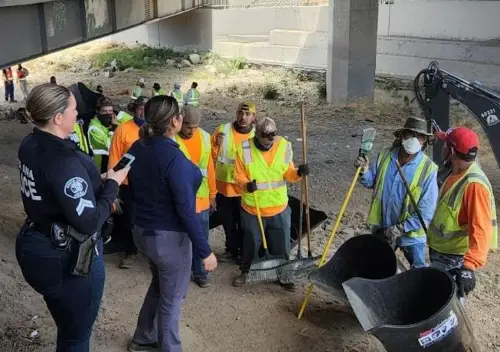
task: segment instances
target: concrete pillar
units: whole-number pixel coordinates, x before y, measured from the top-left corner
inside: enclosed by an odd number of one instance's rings
[[[378,0],[330,0],[329,11],[329,30],[327,84],[327,102],[335,104],[343,104],[353,100],[362,99],[374,100],[374,88],[376,61],[377,31],[378,17]]]

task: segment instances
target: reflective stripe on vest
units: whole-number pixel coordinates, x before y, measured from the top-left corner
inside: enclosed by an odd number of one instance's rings
[[[219,133],[224,133],[222,144],[217,157],[215,169],[216,175],[216,179],[223,182],[235,184],[234,175],[234,166],[236,150],[236,146],[234,140],[232,123],[226,123],[218,128]],[[253,138],[255,133],[255,129],[253,127],[250,133],[249,132],[248,138]]]
[[[183,96],[182,92],[180,91],[172,91],[171,93],[172,97],[174,97],[178,103],[178,104],[180,108],[184,105]]]
[[[385,150],[380,153],[377,162],[377,174],[368,218],[368,222],[372,227],[382,228],[383,212],[382,196],[384,191],[383,187],[386,173],[392,159],[391,157],[395,149],[390,148]],[[410,188],[415,199],[419,203],[422,192],[423,183],[431,176],[433,172],[437,172],[437,165],[423,152],[422,158],[415,171],[410,183]],[[400,222],[405,221],[410,215],[416,211],[407,193],[401,210]],[[420,237],[425,236],[425,232],[423,228],[406,234],[411,237]]]
[[[203,178],[202,182],[197,192],[196,196],[199,198],[208,198],[209,196],[208,171],[209,159],[211,151],[210,134],[200,128],[199,130],[203,139],[201,144],[202,148],[200,159],[197,164],[202,174]],[[185,144],[180,136],[176,135],[175,140],[179,145],[180,149],[189,160],[191,160],[191,157],[187,148]]]
[[[109,156],[109,150],[111,142],[111,135],[109,129],[103,126],[97,118],[93,118],[90,123],[88,130],[88,137],[89,145],[93,153],[93,158],[96,165],[101,169],[102,163],[102,156]],[[96,136],[104,137],[100,139],[105,139],[105,143],[103,145],[102,141],[97,139]]]
[[[290,163],[293,157],[290,143],[284,137],[275,142],[279,143],[277,152],[271,165],[269,166],[263,156],[261,151],[256,147],[253,138],[243,142],[238,151],[242,157],[248,177],[252,180],[256,179],[258,193],[256,195],[260,207],[264,208],[280,206],[288,203],[287,186],[283,176],[288,169]],[[249,207],[256,207],[254,194],[245,192],[242,196],[242,202]]]
[[[485,174],[477,164],[473,163],[460,179],[455,182],[444,194],[441,187],[437,209],[428,230],[428,243],[429,247],[439,252],[447,254],[463,255],[469,250],[469,239],[468,226],[461,227],[458,222],[458,218],[460,211],[464,194],[468,184],[473,183],[477,183],[481,184],[487,188],[490,194],[493,231],[491,241],[490,249],[496,249],[498,233],[496,213],[496,207],[491,185]]]
[[[90,152],[88,144],[84,134],[83,127],[82,125],[77,122],[74,126],[74,131],[77,141],[75,141],[80,149],[87,154]]]
[[[189,105],[197,107],[199,106],[199,98],[200,94],[198,90],[192,88],[188,90],[187,97],[187,105]]]

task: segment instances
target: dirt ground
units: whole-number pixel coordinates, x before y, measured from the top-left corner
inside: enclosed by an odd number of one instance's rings
[[[184,69],[160,67],[153,72],[120,72],[113,78],[104,78],[97,68],[95,76],[88,72],[57,72],[47,59],[25,64],[31,70],[30,81],[32,85],[46,81],[55,73],[60,83],[66,85],[81,81],[93,86],[103,84],[106,94],[122,104],[128,99],[117,94],[132,85],[138,76],[145,76],[149,88],[155,80],[164,85],[179,80],[186,90],[192,80],[199,81],[204,113],[203,127],[211,133],[217,125],[233,119],[238,102],[250,98],[257,103],[258,116],[269,116],[276,119],[280,134],[289,138],[293,145],[297,164],[301,159],[300,124],[300,101],[305,98],[308,123],[309,163],[311,167],[310,196],[312,206],[327,213],[330,218],[313,232],[313,253],[321,252],[354,173],[352,164],[358,152],[359,136],[352,137],[370,125],[377,129],[376,150],[392,143],[392,132],[403,123],[408,114],[402,103],[404,91],[396,93],[377,88],[375,105],[360,104],[344,107],[328,106],[316,97],[316,82],[296,79],[283,70],[249,68],[222,75],[203,64]],[[182,310],[181,333],[186,352],[203,350],[207,352],[288,351],[343,351],[372,352],[385,351],[377,339],[364,332],[350,309],[339,304],[336,298],[316,290],[302,320],[298,322],[296,315],[305,290],[304,282],[295,293],[285,291],[276,285],[258,285],[241,288],[232,287],[231,280],[238,272],[236,265],[221,263],[212,277],[212,286],[203,290],[192,284]],[[3,200],[0,206],[0,352],[53,351],[56,329],[43,300],[26,284],[16,262],[14,251],[15,235],[24,217],[19,188],[16,154],[20,140],[32,127],[3,119],[0,123],[0,192]],[[137,316],[151,277],[145,261],[141,260],[130,270],[118,269],[118,254],[105,256],[107,276],[103,302],[93,336],[93,352],[124,352],[135,327]],[[487,266],[478,273],[478,284],[466,307],[477,340],[483,351],[500,351],[500,255],[492,252]],[[357,186],[342,224],[342,232],[336,237],[335,248],[353,234],[362,232],[371,193]],[[481,162],[494,187],[496,196],[500,197],[500,173],[491,153],[487,151],[481,157]],[[277,84],[279,95],[277,100],[262,100],[262,87],[270,82]],[[211,242],[216,253],[223,252],[223,234],[219,228],[211,232]],[[3,111],[20,104],[2,104]],[[297,186],[291,186],[289,191],[297,196]]]

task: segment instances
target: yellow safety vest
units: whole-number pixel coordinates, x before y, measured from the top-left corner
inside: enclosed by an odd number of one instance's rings
[[[166,91],[162,88],[161,87],[158,91],[154,91],[153,89],[153,92],[154,96],[165,95],[166,95]]]
[[[291,145],[285,138],[280,138],[274,143],[278,143],[278,149],[272,163],[269,167],[260,150],[256,147],[253,139],[245,140],[239,147],[237,151],[239,157],[242,158],[248,177],[252,180],[256,179],[257,187],[257,199],[259,207],[265,208],[279,206],[288,203],[287,186],[283,176],[288,169],[293,157],[292,152]],[[254,195],[244,191],[242,198],[242,202],[249,207],[256,207]]]
[[[76,135],[78,139],[77,144],[80,149],[88,155],[90,151],[88,143],[83,130],[83,126],[79,123],[77,121],[74,126],[74,132]]]
[[[492,236],[491,249],[497,249],[497,244],[498,232],[495,202],[490,182],[480,167],[474,162],[460,179],[455,182],[443,195],[441,187],[437,209],[428,231],[428,243],[429,247],[441,253],[459,255],[463,255],[469,250],[469,237],[467,225],[461,227],[458,222],[458,217],[462,203],[462,199],[468,184],[473,183],[478,183],[483,185],[489,190],[491,202],[491,211],[493,230]]]
[[[182,108],[184,104],[183,95],[181,91],[175,91],[175,90],[171,92],[171,96],[175,98],[178,103],[179,108]]]
[[[383,186],[386,173],[391,160],[391,156],[395,150],[394,148],[388,148],[379,154],[377,162],[377,174],[368,219],[368,224],[374,227],[379,227],[382,222],[382,196],[384,191]],[[430,177],[432,173],[437,172],[438,166],[423,152],[423,156],[410,183],[410,189],[417,203],[419,202],[422,194],[422,188],[424,181]],[[410,215],[416,211],[408,195],[406,195],[400,217],[400,222],[405,221]],[[420,237],[425,236],[425,232],[423,228],[406,234],[411,237]]]
[[[202,174],[203,178],[202,182],[197,192],[196,196],[199,198],[209,198],[208,172],[208,167],[209,159],[211,151],[210,134],[202,129],[200,127],[200,131],[202,136],[202,148],[201,155],[200,159],[197,164]],[[191,160],[191,157],[186,146],[184,142],[180,136],[176,135],[174,140],[180,145],[180,149],[189,160]]]
[[[216,179],[223,182],[228,183],[235,184],[234,171],[234,166],[236,151],[236,147],[233,135],[233,127],[232,123],[228,123],[221,125],[218,129],[219,134],[221,132],[225,134],[217,158],[215,167]],[[255,134],[255,130],[253,127],[249,134],[249,138],[253,138]]]
[[[187,95],[187,105],[196,106],[194,107],[199,107],[199,100],[200,94],[198,90],[193,88],[192,88],[188,90]]]

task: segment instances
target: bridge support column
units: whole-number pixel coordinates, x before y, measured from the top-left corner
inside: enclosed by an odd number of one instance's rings
[[[327,84],[327,102],[334,104],[344,104],[352,100],[363,99],[374,100],[374,88],[376,60],[378,12],[378,0],[330,0],[329,13],[329,30]]]

